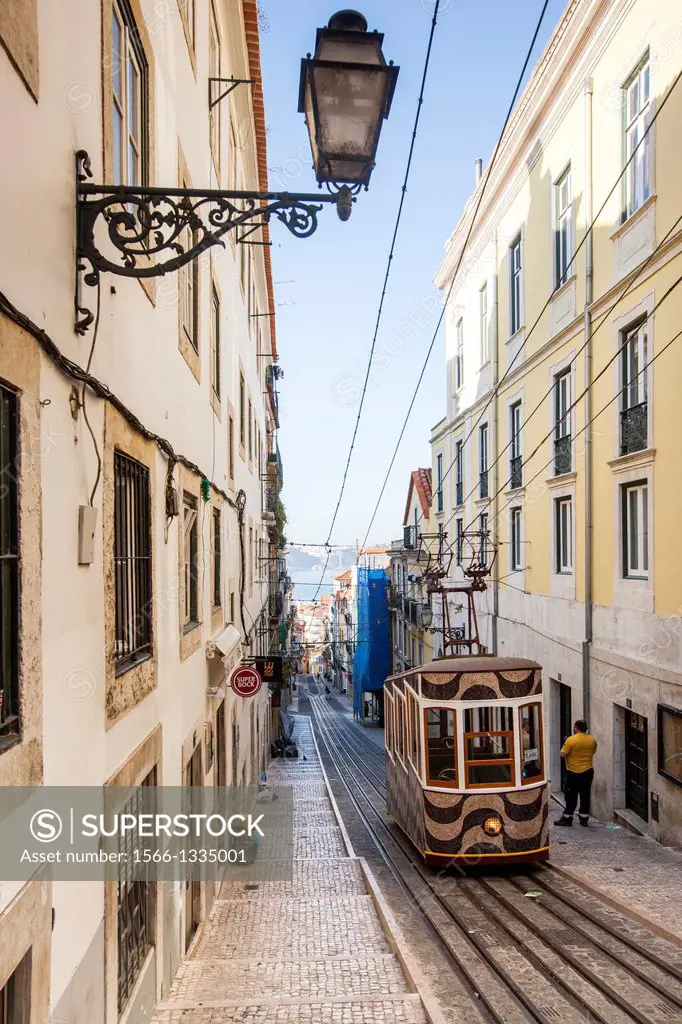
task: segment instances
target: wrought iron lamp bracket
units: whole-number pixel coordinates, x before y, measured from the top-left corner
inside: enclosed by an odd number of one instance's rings
[[[83,150],[76,152],[76,259],[75,332],[84,335],[94,320],[94,313],[84,304],[83,285],[98,286],[101,272],[139,279],[163,276],[188,264],[216,245],[225,246],[221,237],[232,230],[267,225],[273,215],[297,238],[307,238],[315,232],[322,204],[335,204],[341,219],[347,219],[353,199],[348,189],[329,195],[211,190],[97,185],[90,182],[92,173],[89,155]]]
[[[209,110],[211,110],[232,92],[238,86],[244,84],[254,85],[254,80],[246,80],[233,78],[209,77],[208,82],[209,95],[208,93]],[[214,87],[217,83],[219,88],[221,84],[228,86],[220,95],[216,96]]]

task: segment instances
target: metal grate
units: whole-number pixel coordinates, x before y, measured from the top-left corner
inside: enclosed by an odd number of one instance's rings
[[[118,674],[152,654],[152,627],[151,530],[149,472],[145,466],[119,452],[115,452],[114,463],[115,490],[114,527],[114,554],[116,611],[115,620],[115,661]]]
[[[571,435],[566,435],[554,439],[554,472],[556,476],[571,472],[572,457],[571,456]]]
[[[463,481],[458,480],[456,484],[456,504],[459,508],[459,506],[463,505]]]
[[[135,863],[133,849],[136,842],[131,832],[124,838],[119,838],[119,858],[118,899],[118,1009],[120,1014],[127,1003],[143,966],[147,954],[153,943],[154,900],[155,884],[144,878],[139,878],[140,865]],[[154,768],[145,778],[122,809],[121,813],[139,815],[151,810],[149,789],[156,786],[156,769]]]
[[[10,737],[16,736],[19,732],[18,633],[18,577],[19,563],[18,540],[17,437],[18,400],[15,393],[0,385],[0,462],[1,466],[0,491],[0,747]]]
[[[647,401],[621,411],[621,454],[623,455],[646,449],[648,440],[647,412]]]
[[[517,489],[522,487],[522,481],[523,477],[522,468],[522,457],[520,455],[510,459],[510,479],[511,489]]]
[[[481,499],[489,497],[488,496],[489,491],[488,486],[488,470],[484,470],[480,472],[479,479],[479,495]]]
[[[213,509],[213,516],[213,604],[215,608],[220,607],[222,603],[222,574],[221,521],[221,513],[219,509]]]

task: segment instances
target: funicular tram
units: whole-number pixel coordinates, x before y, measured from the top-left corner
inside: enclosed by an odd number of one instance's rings
[[[542,670],[538,663],[520,658],[490,656],[481,649],[473,595],[485,588],[484,576],[491,568],[475,557],[465,571],[470,581],[467,585],[447,585],[443,581],[450,564],[443,556],[442,543],[439,557],[426,553],[424,577],[430,592],[442,595],[443,657],[386,679],[384,689],[387,762],[387,810],[428,863],[443,866],[448,862],[477,865],[547,860],[549,853],[548,816],[549,786],[545,765]],[[447,594],[461,593],[468,606],[468,627],[451,627]]]

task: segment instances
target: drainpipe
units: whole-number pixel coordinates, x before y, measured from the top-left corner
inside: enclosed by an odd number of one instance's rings
[[[498,432],[498,399],[497,390],[499,371],[499,364],[498,297],[498,243],[497,232],[495,232],[494,245],[493,306],[493,363],[492,384],[494,389],[493,404],[493,436],[495,440],[495,456],[493,470],[493,512],[495,527],[495,538],[499,533],[499,525],[498,521],[499,507],[498,483],[499,479],[499,464],[497,457],[500,447]],[[499,578],[499,563],[496,556],[493,565],[493,607],[491,623],[491,631],[492,653],[498,655]]]
[[[585,553],[584,566],[584,635],[582,651],[583,716],[589,724],[590,707],[590,649],[593,637],[593,603],[592,599],[593,551],[593,453],[591,420],[592,414],[592,344],[591,337],[592,327],[591,306],[593,299],[593,237],[590,229],[585,246],[585,300],[584,323],[585,347],[584,358],[585,394],[585,485],[584,540]],[[591,77],[585,81],[585,211],[586,225],[590,226],[593,216],[592,145],[592,115],[593,83]]]

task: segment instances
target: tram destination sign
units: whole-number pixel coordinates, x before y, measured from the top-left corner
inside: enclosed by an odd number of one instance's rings
[[[249,666],[241,666],[234,671],[231,678],[231,686],[234,692],[239,696],[244,698],[254,696],[260,691],[262,684],[262,678],[256,668]]]

